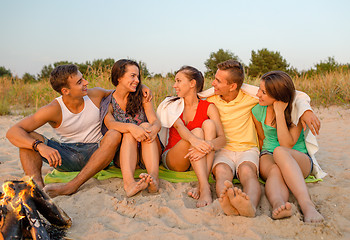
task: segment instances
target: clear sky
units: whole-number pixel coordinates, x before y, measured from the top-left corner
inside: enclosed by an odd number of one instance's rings
[[[183,65],[191,65],[205,72],[204,63],[211,53],[221,48],[231,51],[241,59],[245,64],[249,64],[252,50],[267,49],[280,52],[287,62],[300,70],[307,69],[330,56],[340,63],[350,63],[350,1],[346,0],[294,0],[285,1],[279,0],[221,1],[199,0],[134,0],[130,1],[112,0],[0,0],[0,64],[19,76],[26,72],[37,75],[44,65],[64,60],[81,63],[89,60],[111,58],[117,60],[121,58],[131,58],[145,62],[151,73],[165,73],[176,70]]]

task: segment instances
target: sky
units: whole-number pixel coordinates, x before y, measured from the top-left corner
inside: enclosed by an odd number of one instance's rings
[[[0,0],[0,66],[10,69],[13,74],[20,77],[26,72],[37,76],[43,66],[59,61],[68,61],[80,63],[97,59],[112,58],[116,60],[123,58],[129,58],[145,62],[150,72],[165,74],[170,71],[176,71],[183,65],[191,65],[204,72],[206,69],[204,63],[212,53],[222,49],[230,51],[239,57],[244,64],[249,64],[252,50],[256,51],[265,48],[271,51],[278,51],[289,64],[299,70],[306,70],[332,56],[338,63],[350,63],[350,1],[346,0],[301,0],[286,1],[276,0],[219,1],[209,0],[141,0],[124,1],[118,0],[37,0],[33,1],[23,0]]]

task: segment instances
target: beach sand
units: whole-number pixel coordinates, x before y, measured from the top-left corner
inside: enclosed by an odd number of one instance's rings
[[[171,183],[160,179],[160,189],[159,194],[150,194],[144,191],[131,198],[127,198],[123,189],[122,179],[115,178],[102,181],[91,179],[80,188],[78,192],[70,196],[61,196],[53,199],[72,219],[73,224],[67,232],[67,238],[72,239],[183,239],[328,239],[350,239],[350,109],[337,107],[315,109],[322,123],[320,135],[317,137],[320,149],[316,156],[323,170],[329,174],[320,182],[307,184],[312,199],[320,212],[325,218],[325,222],[320,224],[307,224],[302,221],[302,217],[294,196],[289,197],[293,205],[294,215],[288,219],[278,220],[271,220],[271,209],[266,197],[262,196],[255,219],[237,216],[226,216],[221,209],[212,184],[214,202],[209,206],[199,209],[195,207],[196,201],[186,195],[188,188],[198,183]],[[20,120],[21,116],[1,116],[0,121],[0,183],[9,180],[20,179],[23,175],[17,149],[6,139],[5,135],[8,128]],[[54,135],[50,127],[45,125],[37,131],[49,137]],[[43,166],[43,175],[52,169],[47,165]]]

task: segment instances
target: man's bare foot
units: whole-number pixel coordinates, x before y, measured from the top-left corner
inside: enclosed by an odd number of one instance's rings
[[[194,187],[196,188],[192,188],[188,191],[187,195],[188,193],[188,197],[189,196],[197,200],[198,200],[200,196],[198,187]]]
[[[287,203],[280,205],[279,203],[274,209],[272,212],[272,218],[275,219],[280,219],[290,217],[292,214],[292,206],[289,202],[285,202]]]
[[[49,184],[44,187],[43,190],[45,192],[52,198],[53,198],[60,195],[69,195],[74,193],[78,190],[77,189],[73,189],[68,187],[67,183],[58,183],[56,184]]]
[[[232,182],[228,181],[225,181],[224,184],[225,186],[222,192],[221,192],[218,200],[220,204],[222,209],[226,215],[239,215],[238,211],[232,206],[229,199],[227,195],[227,191],[229,188],[233,188],[233,186]]]
[[[227,193],[228,197],[233,207],[237,209],[239,215],[249,217],[255,217],[256,209],[250,200],[249,196],[240,189],[236,187],[232,188],[234,189],[230,188],[227,191]]]
[[[148,180],[149,182],[148,178],[141,178],[138,182],[134,181],[134,182],[128,185],[124,184],[124,187],[127,197],[129,197],[133,196],[139,192],[147,188],[149,183]]]
[[[199,207],[203,207],[208,205],[212,203],[212,199],[210,187],[209,185],[208,187],[204,188],[203,187],[200,191],[200,196],[197,202],[196,206],[199,208]]]
[[[310,205],[305,211],[305,209],[303,210],[304,218],[304,222],[309,223],[319,223],[324,221],[324,217],[317,211],[313,205]]]
[[[144,181],[148,183],[148,192],[150,193],[154,193],[158,192],[159,188],[159,179],[157,178],[152,177],[150,174],[146,173],[142,173],[138,176],[142,179],[144,179]]]

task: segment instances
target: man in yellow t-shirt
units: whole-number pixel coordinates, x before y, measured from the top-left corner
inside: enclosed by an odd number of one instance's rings
[[[261,192],[260,185],[258,181],[259,157],[259,153],[257,135],[254,123],[252,117],[251,110],[259,101],[245,93],[240,89],[243,83],[244,77],[244,70],[242,66],[238,61],[233,60],[229,60],[222,63],[218,64],[218,69],[212,84],[214,88],[215,95],[206,100],[214,103],[219,111],[226,138],[226,146],[222,149],[216,152],[213,167],[213,173],[216,179],[216,191],[221,205],[224,211],[227,215],[239,215],[251,217],[255,216],[256,209],[260,199]],[[238,177],[243,187],[243,191],[233,186],[232,181],[235,175]]]

